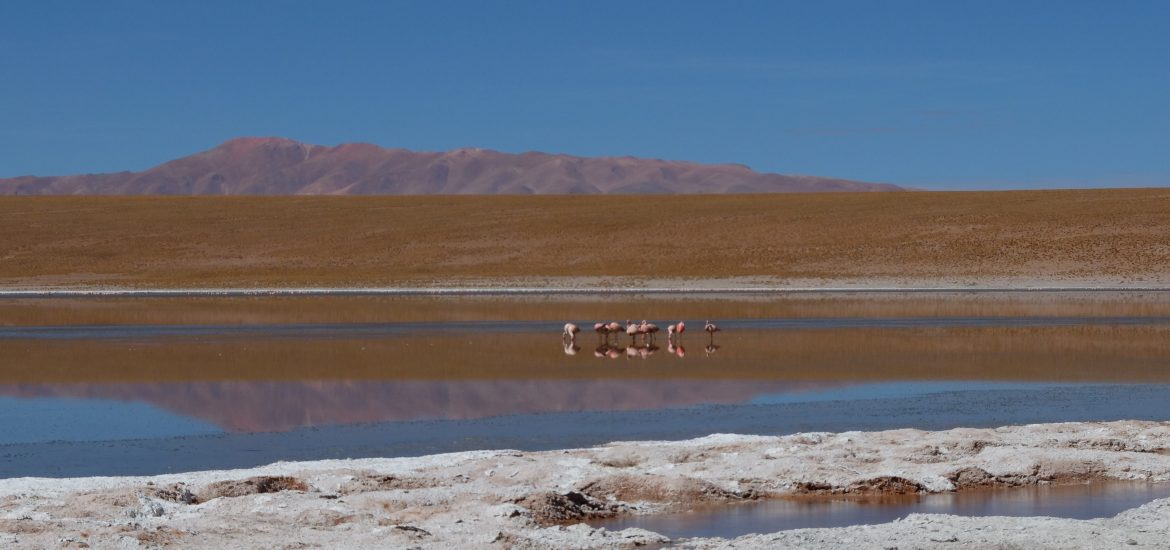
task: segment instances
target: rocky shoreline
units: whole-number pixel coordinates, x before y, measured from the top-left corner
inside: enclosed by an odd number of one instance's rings
[[[1044,547],[1141,545],[1158,547],[1170,541],[1170,499],[1162,499],[1109,519],[979,518],[918,514],[884,525],[823,529],[806,529],[728,539],[673,540],[639,528],[612,532],[578,523],[582,520],[624,514],[644,514],[801,494],[899,494],[1111,480],[1170,482],[1170,422],[1121,421],[1105,423],[1063,423],[930,432],[908,429],[874,432],[806,433],[777,437],[720,434],[678,442],[620,442],[593,448],[542,452],[476,451],[411,458],[285,462],[248,470],[210,471],[142,477],[0,479],[0,544],[9,547],[315,547],[414,547],[624,548],[671,543],[692,548],[753,547],[899,547],[1010,546]]]

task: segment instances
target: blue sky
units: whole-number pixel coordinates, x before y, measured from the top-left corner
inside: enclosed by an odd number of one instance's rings
[[[66,2],[13,0],[0,3],[0,177],[143,169],[238,136],[281,136],[326,146],[353,140],[426,151],[475,146],[513,152],[536,150],[584,155],[624,155],[746,164],[760,171],[824,175],[942,189],[1170,185],[1170,1],[996,1],[716,2],[653,1],[347,2],[250,1]]]

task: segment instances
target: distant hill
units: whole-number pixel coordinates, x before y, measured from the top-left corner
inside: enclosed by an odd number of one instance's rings
[[[356,143],[330,147],[306,144],[279,138],[237,138],[204,152],[167,162],[145,171],[47,177],[26,176],[0,180],[0,195],[307,195],[558,194],[634,194],[765,193],[849,191],[900,191],[899,186],[820,177],[759,173],[739,164],[708,164],[627,157],[588,158],[535,152],[511,154],[481,149],[458,149],[447,152],[417,152]]]

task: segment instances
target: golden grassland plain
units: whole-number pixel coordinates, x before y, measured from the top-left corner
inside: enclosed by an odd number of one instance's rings
[[[985,192],[942,192],[680,196],[174,197],[4,197],[0,203],[0,288],[373,286],[450,285],[469,280],[501,283],[538,278],[712,279],[759,276],[816,280],[935,279],[1105,280],[1133,284],[1165,278],[1170,269],[1170,190],[1164,189]]]

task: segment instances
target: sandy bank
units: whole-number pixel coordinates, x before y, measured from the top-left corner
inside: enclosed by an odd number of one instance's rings
[[[1170,481],[1170,423],[1124,421],[1108,423],[1073,423],[926,432],[916,430],[802,434],[780,437],[714,435],[689,441],[616,443],[596,448],[545,452],[479,451],[411,458],[281,463],[249,470],[199,472],[148,477],[0,480],[0,545],[24,547],[130,547],[172,544],[183,546],[284,547],[563,547],[621,548],[666,541],[660,535],[635,529],[615,532],[562,524],[590,517],[681,509],[700,503],[729,503],[795,494],[940,492],[987,486],[1011,486],[1110,479]],[[919,515],[880,526],[795,531],[740,539],[676,541],[693,547],[750,546],[864,547],[901,546],[1114,546],[1133,543],[1154,547],[1170,539],[1170,500],[1161,500],[1110,519],[1081,521],[1044,518],[967,518]]]
[[[51,279],[11,279],[0,283],[0,298],[73,298],[158,297],[349,296],[461,296],[638,295],[655,296],[719,294],[726,295],[761,295],[908,294],[952,295],[960,294],[1103,293],[1170,292],[1170,273],[1146,277],[1114,276],[1021,276],[806,278],[765,276],[743,277],[641,277],[595,276],[446,278],[392,285],[364,285],[360,284],[291,286],[282,285],[196,286],[121,284],[80,284]]]
[[[141,298],[303,296],[496,296],[553,295],[627,295],[772,294],[889,294],[1014,293],[1075,293],[1170,292],[1170,285],[1133,285],[1110,281],[1080,285],[1061,284],[1052,281],[1030,282],[1021,286],[999,286],[977,283],[961,286],[941,284],[914,286],[859,284],[852,286],[749,286],[687,285],[644,287],[560,286],[506,287],[419,287],[291,288],[186,288],[164,289],[129,288],[64,289],[52,288],[17,289],[0,289],[0,298],[95,298],[130,297]]]

